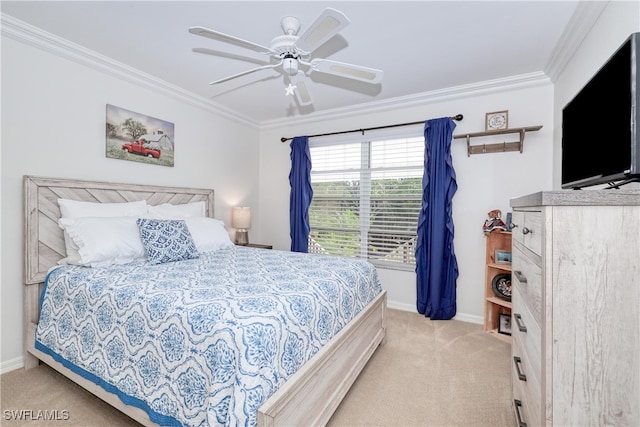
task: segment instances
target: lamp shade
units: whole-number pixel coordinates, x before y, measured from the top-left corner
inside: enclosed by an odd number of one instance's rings
[[[234,207],[232,210],[232,227],[236,229],[249,229],[251,226],[251,207]]]

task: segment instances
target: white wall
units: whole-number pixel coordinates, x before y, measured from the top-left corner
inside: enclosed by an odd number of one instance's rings
[[[509,109],[509,127],[543,125],[542,131],[526,134],[523,154],[516,152],[467,156],[465,139],[455,139],[452,145],[452,155],[459,188],[453,200],[453,212],[455,227],[454,242],[460,273],[457,285],[457,318],[480,323],[483,319],[485,238],[481,229],[488,212],[495,208],[501,209],[505,216],[509,210],[509,198],[532,192],[551,189],[552,171],[553,88],[548,80],[541,79],[537,84],[491,93],[467,91],[443,100],[437,100],[407,107],[398,105],[384,111],[372,111],[366,114],[334,116],[322,121],[291,122],[261,130],[260,140],[260,200],[263,243],[272,243],[277,249],[290,249],[289,224],[289,189],[290,151],[289,142],[281,143],[279,138],[418,121],[462,113],[465,119],[458,123],[454,134],[484,131],[485,112]],[[383,286],[387,290],[390,307],[414,311],[416,306],[415,273],[395,270],[378,269]],[[517,134],[497,138],[472,139],[472,144],[511,141],[517,140]],[[422,135],[422,126],[414,126],[415,135]]]
[[[27,175],[205,188],[215,188],[215,216],[230,225],[230,207],[239,204],[253,206],[254,216],[259,217],[257,127],[226,118],[194,100],[183,100],[149,84],[136,84],[84,63],[77,62],[4,36],[2,40],[2,143],[1,151],[2,181],[1,204],[2,208],[1,335],[1,369],[5,371],[21,366],[23,347],[22,325],[23,309],[23,226],[22,177]],[[105,123],[106,103],[172,122],[175,126],[175,168],[105,158]],[[258,224],[251,231],[252,235],[259,236]]]
[[[591,78],[596,72],[616,50],[630,34],[640,31],[640,1],[611,1],[607,6],[580,46],[575,52],[569,63],[556,79],[554,87],[554,175],[553,182],[556,189],[560,189],[561,177],[562,129],[562,109]],[[640,188],[640,184],[630,184],[624,189]],[[595,187],[586,190],[601,188]]]

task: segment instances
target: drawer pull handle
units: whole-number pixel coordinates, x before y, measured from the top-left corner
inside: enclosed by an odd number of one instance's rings
[[[522,316],[518,313],[514,313],[514,317],[519,331],[526,333],[527,332],[527,328],[526,327],[523,323],[522,320]]]
[[[527,424],[523,421],[520,412],[520,408],[522,407],[522,403],[519,399],[514,399],[515,410],[518,424],[519,427],[527,427]]]
[[[521,362],[521,358],[517,356],[515,356],[513,357],[514,363],[518,377],[521,381],[526,381],[526,375],[521,372],[520,368]]]
[[[525,236],[526,235],[530,233],[532,233],[532,230],[526,227],[525,226],[522,230],[522,232]]]
[[[519,282],[523,283],[527,283],[527,278],[523,275],[521,271],[517,270],[516,270],[512,272],[515,275]]]

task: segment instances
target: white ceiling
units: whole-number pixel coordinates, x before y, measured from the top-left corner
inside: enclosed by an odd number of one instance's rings
[[[475,83],[544,71],[577,6],[578,1],[345,1],[339,2],[281,1],[1,1],[1,12],[186,90],[200,95],[257,123],[261,123],[361,104],[377,103]],[[312,106],[299,107],[293,97],[285,95],[285,78],[274,70],[263,70],[214,86],[208,85],[211,81],[265,64],[265,55],[188,33],[189,26],[202,26],[265,46],[276,36],[283,34],[280,25],[281,17],[295,15],[303,24],[300,33],[320,15],[326,6],[341,10],[352,22],[311,55],[384,70],[382,84],[372,85],[318,73],[311,74],[309,88],[314,101]],[[220,57],[192,52],[197,47],[220,51]]]

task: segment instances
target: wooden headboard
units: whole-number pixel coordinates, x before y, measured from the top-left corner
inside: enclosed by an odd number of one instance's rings
[[[44,282],[48,270],[56,265],[58,261],[66,256],[63,232],[57,222],[61,215],[57,200],[61,198],[82,201],[101,203],[116,203],[146,200],[151,206],[165,203],[182,204],[200,201],[205,201],[208,217],[214,217],[214,190],[134,184],[128,184],[28,176],[24,176],[25,284],[29,285]]]

